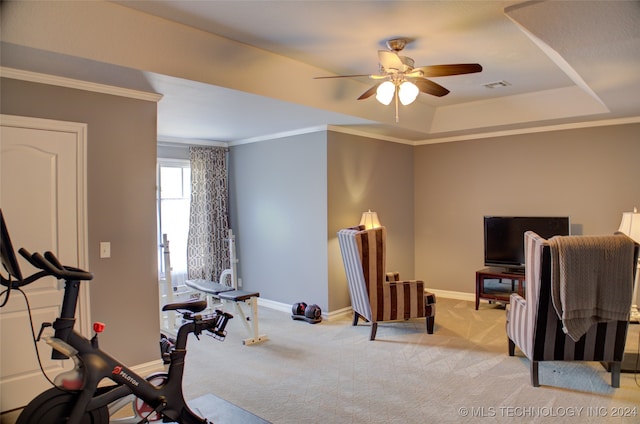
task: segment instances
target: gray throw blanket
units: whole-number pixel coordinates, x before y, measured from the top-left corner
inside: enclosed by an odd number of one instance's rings
[[[607,236],[557,236],[548,240],[551,254],[551,288],[553,305],[563,324],[563,331],[576,342],[587,332],[592,325],[598,322],[613,320],[628,321],[632,299],[634,260],[634,241],[622,234]]]

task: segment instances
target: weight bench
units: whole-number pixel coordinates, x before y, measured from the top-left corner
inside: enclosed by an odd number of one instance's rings
[[[269,339],[264,335],[259,335],[258,316],[258,308],[257,299],[259,296],[259,292],[251,292],[236,290],[233,287],[201,279],[185,280],[186,285],[211,297],[224,301],[232,302],[235,306],[237,312],[241,317],[244,325],[251,337],[243,340],[244,345],[254,344]],[[251,309],[250,315],[246,316],[239,303],[246,303]],[[210,308],[209,299],[207,299]]]

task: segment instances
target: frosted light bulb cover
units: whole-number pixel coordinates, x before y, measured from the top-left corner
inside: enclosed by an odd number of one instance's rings
[[[419,93],[418,87],[413,83],[409,81],[405,81],[400,85],[398,94],[400,102],[404,105],[408,105],[412,103],[417,97]]]
[[[377,88],[376,93],[376,99],[381,103],[385,105],[389,105],[393,98],[395,91],[395,85],[390,81],[385,81]]]

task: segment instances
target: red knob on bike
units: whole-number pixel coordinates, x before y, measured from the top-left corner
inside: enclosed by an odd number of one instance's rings
[[[93,324],[93,328],[96,333],[100,333],[104,331],[105,327],[106,327],[104,323],[100,322],[94,322]]]

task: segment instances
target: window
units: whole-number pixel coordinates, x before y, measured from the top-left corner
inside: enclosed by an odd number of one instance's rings
[[[165,280],[167,270],[164,258],[163,235],[166,234],[169,243],[172,287],[183,285],[187,277],[187,241],[189,225],[190,192],[191,188],[190,175],[190,166],[189,161],[175,160],[165,160],[159,159],[158,168],[158,244],[159,248],[158,252],[159,276],[161,280]]]

